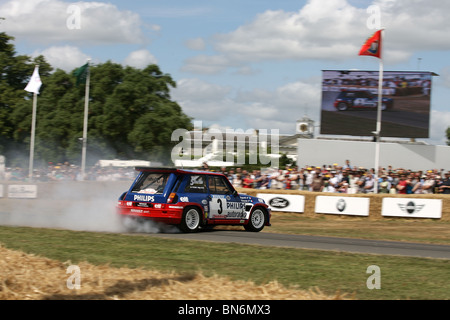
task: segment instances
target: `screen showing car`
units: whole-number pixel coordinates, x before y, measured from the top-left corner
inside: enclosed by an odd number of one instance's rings
[[[379,71],[323,70],[322,78],[321,134],[361,136],[372,136],[377,127],[378,91]],[[381,120],[381,137],[420,138],[429,138],[430,102],[433,72],[385,71],[383,75],[382,97],[380,106],[382,111]]]

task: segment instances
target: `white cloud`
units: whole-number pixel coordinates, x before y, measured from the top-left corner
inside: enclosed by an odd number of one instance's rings
[[[7,33],[17,37],[26,38],[37,43],[73,42],[84,45],[91,44],[144,43],[145,39],[141,30],[142,22],[138,14],[128,11],[121,11],[113,4],[101,2],[79,2],[69,3],[58,0],[10,0],[0,5],[0,11],[6,20],[1,25]]]
[[[230,112],[236,104],[230,99],[231,88],[227,86],[216,85],[197,79],[182,79],[177,82],[177,88],[173,89],[171,93],[173,99],[178,102],[186,114],[198,120],[207,120],[212,121],[217,119]],[[225,113],[224,110],[228,110]]]
[[[298,61],[307,59],[340,61],[357,58],[357,53],[363,43],[374,31],[367,27],[367,22],[370,16],[365,8],[357,8],[345,0],[311,0],[297,12],[288,12],[281,10],[268,10],[258,15],[251,21],[228,33],[218,34],[211,38],[216,54],[207,56],[202,55],[186,60],[184,71],[203,73],[217,73],[226,69],[257,61],[274,60],[291,60]],[[450,2],[439,0],[415,0],[379,0],[372,3],[379,6],[381,13],[381,24],[386,28],[384,43],[384,60],[388,63],[406,62],[415,51],[428,50],[450,50],[450,42],[445,40],[450,32],[450,20],[446,17],[450,11]]]
[[[228,86],[222,86],[208,83],[198,79],[183,79],[178,82],[177,88],[172,90],[172,98],[179,103],[185,113],[197,120],[207,121],[227,126],[231,123],[237,125],[236,129],[264,129],[279,128],[282,133],[293,133],[295,129],[295,121],[303,116],[305,111],[305,106],[319,106],[320,92],[320,82],[296,82],[287,84],[272,91],[259,89],[237,92]]]
[[[77,68],[86,63],[89,56],[80,51],[80,49],[76,47],[66,45],[68,46],[53,46],[41,51],[35,51],[31,56],[35,57],[39,55],[43,55],[53,68],[59,68],[65,71],[69,72]]]
[[[141,50],[134,51],[132,52],[125,58],[124,63],[126,65],[137,68],[142,69],[146,67],[150,64],[157,64],[157,60],[149,51],[145,49],[141,49]]]

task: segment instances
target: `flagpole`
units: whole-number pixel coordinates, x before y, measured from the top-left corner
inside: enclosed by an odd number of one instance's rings
[[[37,94],[36,91],[33,95],[33,102],[32,115],[31,136],[30,146],[29,165],[29,182],[32,182],[33,180],[34,153],[35,137],[36,116],[37,104]]]
[[[383,74],[384,70],[382,50],[384,48],[380,42],[381,48],[379,63],[379,73],[378,94],[377,117],[377,123],[375,135],[376,140],[375,157],[375,170],[374,193],[378,193],[379,171],[380,150],[381,130],[382,106],[382,101],[383,79]],[[384,38],[383,29],[381,31],[381,43]]]
[[[90,72],[89,63],[90,59],[88,59],[88,65],[86,82],[85,91],[85,98],[84,115],[83,136],[82,156],[81,171],[81,179],[83,182],[85,178],[86,164],[86,160],[87,138],[87,134],[88,118],[89,98],[90,76]]]

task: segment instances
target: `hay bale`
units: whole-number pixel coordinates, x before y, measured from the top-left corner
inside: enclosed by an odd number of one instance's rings
[[[0,245],[0,300],[103,300],[247,300],[319,300],[346,299],[346,296],[339,293],[331,296],[324,294],[317,287],[309,290],[298,290],[294,288],[287,288],[275,281],[260,285],[255,284],[249,281],[232,281],[227,278],[216,275],[212,277],[206,277],[200,273],[179,275],[174,273],[164,273],[153,270],[122,268],[113,268],[107,265],[98,266],[83,262],[78,264],[81,278],[79,289],[68,289],[67,282],[72,273],[66,273],[70,260],[64,263],[22,252],[8,249]]]

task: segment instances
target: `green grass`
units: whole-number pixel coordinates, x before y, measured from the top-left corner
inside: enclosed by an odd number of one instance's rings
[[[358,299],[450,299],[450,260],[445,260],[357,254],[322,251],[235,244],[223,244],[208,242],[165,239],[143,235],[130,235],[16,227],[0,227],[0,243],[9,248],[19,250],[62,261],[70,261],[74,263],[85,261],[99,265],[108,264],[115,267],[127,266],[133,268],[141,267],[166,272],[188,273],[201,272],[206,276],[215,274],[233,279],[250,280],[258,284],[276,280],[286,286],[294,286],[301,289],[317,287],[324,293],[333,294],[339,291],[351,295]],[[365,284],[369,276],[366,272],[369,265],[378,265],[381,271],[381,290],[369,290]]]

